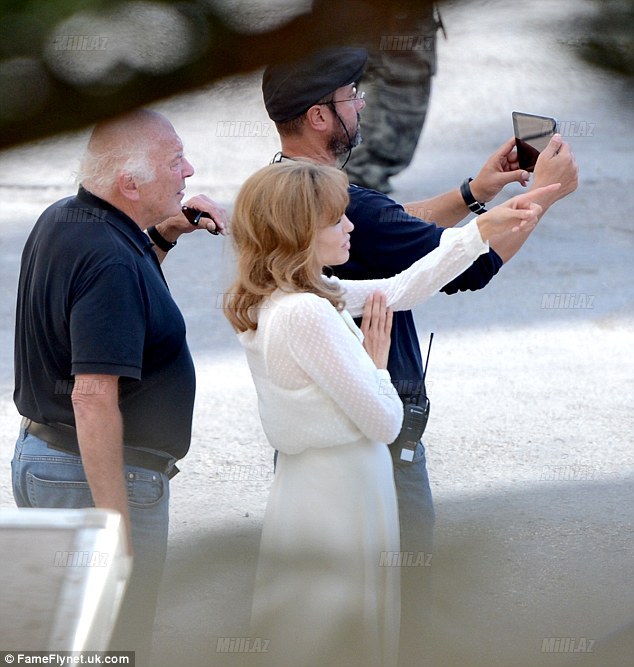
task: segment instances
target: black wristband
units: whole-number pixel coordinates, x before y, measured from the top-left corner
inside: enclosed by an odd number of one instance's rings
[[[483,203],[478,202],[473,195],[469,183],[474,179],[468,178],[463,181],[460,187],[460,192],[467,207],[474,213],[478,215],[486,212],[486,209]]]
[[[168,252],[177,245],[177,241],[170,242],[164,238],[156,228],[155,226],[150,226],[147,230],[148,235],[150,238],[158,248],[165,252]]]

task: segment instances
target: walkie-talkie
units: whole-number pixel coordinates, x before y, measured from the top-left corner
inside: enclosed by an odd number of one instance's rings
[[[427,356],[423,373],[422,382],[423,405],[411,404],[404,405],[404,417],[402,429],[397,438],[393,444],[398,447],[400,446],[400,452],[399,459],[403,461],[412,462],[413,461],[416,448],[423,434],[427,424],[430,410],[430,403],[425,386],[425,381],[428,365],[432,341],[434,335],[432,331],[430,336]]]

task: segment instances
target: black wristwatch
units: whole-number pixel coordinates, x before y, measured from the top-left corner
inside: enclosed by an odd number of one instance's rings
[[[147,230],[148,235],[150,238],[158,248],[165,252],[168,252],[177,245],[177,241],[171,242],[165,239],[156,228],[155,226],[150,226]]]
[[[463,181],[460,187],[460,191],[463,199],[467,207],[475,214],[479,215],[487,211],[483,203],[478,202],[473,195],[469,184],[474,179],[468,178]]]

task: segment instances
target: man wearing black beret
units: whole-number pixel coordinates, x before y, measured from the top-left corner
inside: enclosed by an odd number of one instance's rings
[[[345,213],[354,224],[349,261],[333,270],[339,277],[349,279],[369,279],[390,277],[402,271],[437,247],[444,229],[454,226],[471,213],[479,214],[486,210],[484,204],[493,199],[510,182],[528,183],[529,174],[518,167],[512,138],[491,155],[473,179],[465,179],[459,187],[433,198],[401,205],[384,194],[353,185],[349,188],[350,203]],[[361,141],[360,114],[367,102],[356,88],[368,57],[364,49],[342,47],[320,50],[294,62],[270,66],[265,71],[262,84],[265,106],[280,135],[282,150],[275,159],[309,159],[325,164],[343,166],[354,147]],[[402,553],[428,560],[431,553],[434,513],[422,442],[418,442],[411,451],[402,448],[398,441],[390,446],[399,505]],[[412,312],[394,312],[391,345],[388,367],[392,381],[405,405],[425,403],[423,365]],[[429,597],[426,567],[402,567],[402,591],[401,638],[399,664],[404,667],[420,663],[424,650],[421,639]],[[577,169],[570,149],[557,134],[542,154],[534,173],[533,188],[561,182],[561,188],[539,200],[544,212],[554,203],[574,190],[577,184]],[[443,288],[444,293],[481,289],[518,250],[527,238],[526,234],[510,234],[505,238],[493,244],[489,253],[479,257],[470,268]]]

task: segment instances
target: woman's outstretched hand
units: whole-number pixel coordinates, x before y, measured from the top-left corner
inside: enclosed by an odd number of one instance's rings
[[[527,233],[533,230],[539,221],[542,211],[542,206],[536,202],[545,195],[555,193],[561,186],[558,182],[541,188],[537,188],[512,198],[481,215],[477,220],[481,236],[484,241],[492,241],[497,236],[507,234],[511,232],[516,233],[523,232]]]

